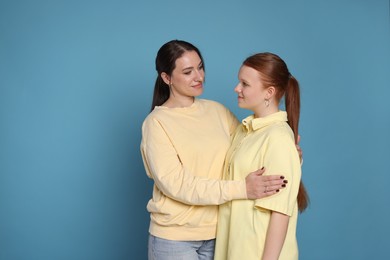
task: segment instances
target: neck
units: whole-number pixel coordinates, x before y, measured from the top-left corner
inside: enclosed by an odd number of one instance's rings
[[[257,111],[253,111],[254,113],[254,117],[256,118],[260,118],[268,116],[279,111],[279,110],[278,106],[274,106],[270,105],[269,107],[261,109],[262,110]]]
[[[171,95],[168,99],[163,105],[164,106],[170,108],[182,108],[191,106],[194,103],[195,97],[187,97],[175,98],[171,93]]]

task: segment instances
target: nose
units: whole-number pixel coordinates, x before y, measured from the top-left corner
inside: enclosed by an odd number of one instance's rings
[[[203,82],[204,80],[204,71],[202,70],[197,70],[196,79],[196,81]]]
[[[240,93],[241,91],[241,89],[240,84],[237,84],[235,88],[234,89],[234,90],[236,93]]]

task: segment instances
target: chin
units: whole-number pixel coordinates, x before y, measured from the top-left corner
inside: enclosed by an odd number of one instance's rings
[[[198,89],[194,94],[195,97],[199,96],[203,94],[203,87],[202,89]]]

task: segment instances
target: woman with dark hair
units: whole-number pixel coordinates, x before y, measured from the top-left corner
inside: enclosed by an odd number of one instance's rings
[[[218,102],[196,98],[203,93],[204,73],[204,62],[200,51],[193,45],[185,41],[173,40],[163,45],[157,53],[156,62],[157,78],[155,86],[151,112],[144,121],[142,129],[141,151],[147,175],[154,180],[153,196],[146,207],[151,215],[148,259],[166,260],[185,259],[213,259],[217,223],[218,205],[235,199],[259,199],[276,193],[285,186],[286,181],[280,175],[262,176],[264,169],[254,171],[241,180],[221,180],[225,156],[230,144],[230,137],[238,125],[237,118],[226,108]]]
[[[298,126],[300,110],[300,94],[298,81],[291,75],[284,61],[277,55],[270,53],[260,53],[249,57],[244,61],[239,71],[239,84],[234,88],[238,96],[238,107],[250,110],[253,114],[244,119],[232,137],[232,143],[227,153],[224,169],[224,179],[233,181],[243,180],[247,172],[260,167],[266,167],[268,172],[282,172],[289,181],[288,187],[277,194],[260,200],[244,200],[228,202],[220,206],[218,224],[215,259],[276,260],[293,260],[298,259],[298,248],[296,238],[296,228],[298,211],[303,212],[308,204],[308,197],[301,180],[301,168],[299,155],[296,149],[296,145],[298,141]],[[279,110],[279,102],[284,95],[286,112]]]

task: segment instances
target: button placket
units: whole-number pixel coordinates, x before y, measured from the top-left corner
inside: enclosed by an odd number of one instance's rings
[[[248,135],[249,134],[249,130],[247,130],[245,134],[241,139],[238,145],[235,146],[230,156],[229,161],[227,172],[227,176],[231,177],[231,171],[232,157],[233,159],[237,151],[241,146],[244,141]]]

